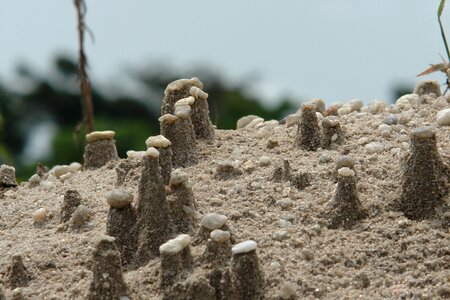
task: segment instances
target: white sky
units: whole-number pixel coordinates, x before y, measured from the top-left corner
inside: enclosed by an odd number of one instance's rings
[[[91,68],[90,75],[95,84],[105,86],[116,79],[122,79],[127,68],[140,68],[154,61],[165,62],[181,69],[199,64],[212,66],[234,82],[256,73],[260,79],[256,87],[262,98],[269,99],[286,93],[296,98],[320,97],[329,102],[344,101],[356,98],[369,102],[375,99],[390,100],[392,88],[399,83],[415,84],[417,74],[431,63],[440,63],[439,53],[446,57],[436,17],[439,0],[326,0],[322,1],[304,0],[238,0],[218,1],[194,0],[134,1],[88,0],[87,23],[95,34],[95,45],[87,38],[87,53]],[[63,52],[75,53],[77,48],[76,19],[73,0],[3,1],[0,7],[0,80],[12,82],[15,68],[19,62],[25,62],[41,72],[49,72],[51,60],[55,54]],[[444,11],[444,24],[450,39],[450,2]],[[445,81],[444,74],[437,74],[426,78]]]

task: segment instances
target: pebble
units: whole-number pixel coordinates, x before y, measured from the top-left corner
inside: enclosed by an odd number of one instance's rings
[[[95,131],[86,135],[86,140],[87,142],[91,142],[104,139],[111,140],[115,137],[115,132],[113,131]]]
[[[339,116],[341,116],[349,114],[352,112],[352,107],[349,105],[345,104],[345,105],[338,109],[338,111],[337,111]]]
[[[344,167],[351,168],[353,168],[355,164],[355,160],[352,157],[348,156],[340,156],[336,159],[335,163],[337,171],[338,170]]]
[[[384,123],[388,125],[390,125],[397,124],[398,122],[398,117],[396,115],[392,114],[389,115],[384,118]]]
[[[292,223],[289,221],[282,219],[281,218],[278,222],[280,228],[287,228],[292,227]]]
[[[36,223],[41,223],[45,221],[47,217],[47,209],[45,208],[41,208],[32,213],[34,214],[32,215],[33,219],[33,222]]]
[[[355,175],[355,172],[349,168],[347,167],[343,167],[339,169],[338,168],[338,173],[340,176],[347,177],[351,177]]]
[[[291,199],[287,198],[285,199],[281,199],[279,203],[281,207],[285,209],[291,207],[293,205],[293,201]]]
[[[238,119],[236,126],[236,129],[240,129],[246,127],[249,123],[255,119],[259,118],[258,116],[254,115],[247,115],[249,116],[240,117],[242,118]]]
[[[378,126],[378,131],[381,136],[385,137],[389,137],[392,131],[392,127],[386,124],[382,124]]]
[[[43,189],[47,191],[49,190],[53,187],[53,183],[50,181],[43,181],[40,183]]]
[[[296,114],[291,114],[286,117],[286,127],[290,127],[295,125],[299,123],[300,119],[300,114]]]
[[[284,282],[281,287],[278,293],[278,296],[283,299],[290,299],[295,296],[297,289],[297,285],[291,282]]]
[[[273,270],[279,270],[281,268],[281,264],[279,262],[275,261],[270,264],[270,268]]]
[[[107,197],[107,203],[111,206],[109,207],[118,208],[123,208],[131,204],[133,200],[133,194],[127,191],[123,190],[114,190],[108,194]]]
[[[235,254],[241,254],[250,252],[256,250],[257,247],[257,243],[255,241],[251,240],[249,240],[239,243],[232,247],[232,253]]]
[[[210,230],[213,230],[221,228],[228,220],[228,218],[224,215],[219,214],[215,213],[211,213],[204,216],[201,221],[201,225],[206,228]]]
[[[332,160],[331,155],[330,155],[326,153],[322,154],[319,157],[319,162],[322,163],[327,163],[331,161]]]
[[[362,100],[356,99],[350,101],[349,100],[348,105],[351,107],[352,111],[358,111],[362,108],[364,104]]]
[[[264,119],[259,117],[252,120],[252,121],[245,126],[245,128],[250,128],[248,129],[254,128],[259,124],[260,124],[264,122]]]
[[[181,242],[174,239],[172,239],[163,244],[159,247],[159,251],[161,254],[165,254],[174,255],[181,252],[183,249],[184,248]]]
[[[436,115],[436,121],[438,125],[443,126],[450,126],[450,108],[439,111]]]
[[[288,233],[286,231],[280,230],[281,231],[274,232],[272,235],[272,239],[276,240],[277,241],[282,241],[288,238]]]
[[[376,100],[368,105],[368,111],[372,114],[378,114],[384,111],[386,106],[386,104],[385,102],[380,100]]]
[[[384,148],[384,146],[382,143],[376,142],[371,142],[365,146],[365,149],[368,154],[375,154],[383,152]]]
[[[227,241],[230,240],[230,232],[228,231],[223,231],[219,229],[215,229],[217,230],[213,230],[210,234],[210,238],[217,242],[218,242],[222,243]]]
[[[28,181],[33,184],[39,184],[41,181],[41,177],[37,174],[35,174],[31,176]]]
[[[262,166],[266,166],[270,165],[272,160],[270,160],[272,159],[266,156],[263,156],[259,158],[259,164]]]

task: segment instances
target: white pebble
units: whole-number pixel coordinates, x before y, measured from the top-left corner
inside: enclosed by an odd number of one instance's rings
[[[292,223],[289,221],[282,219],[281,218],[278,222],[280,228],[287,228],[292,227]]]
[[[290,127],[295,125],[299,123],[300,119],[300,114],[291,114],[286,117],[286,127]]]
[[[150,157],[159,157],[159,152],[156,148],[152,147],[149,147],[146,152],[146,155]]]
[[[45,208],[41,208],[32,213],[34,214],[32,215],[34,223],[41,223],[45,221],[47,217],[47,209]]]
[[[339,116],[341,116],[349,114],[352,112],[352,107],[350,105],[346,104],[344,105],[340,108],[338,110],[338,112],[337,110]]]
[[[174,255],[180,253],[183,249],[182,243],[181,242],[174,239],[172,239],[163,244],[159,247],[159,250],[161,254],[165,254]]]
[[[270,264],[271,269],[276,270],[280,269],[281,268],[281,264],[279,262],[275,261]]]
[[[259,118],[254,119],[248,124],[244,127],[247,128],[254,128],[259,124],[264,122],[264,120],[265,119],[257,117]]]
[[[382,124],[378,126],[378,131],[381,136],[385,137],[389,137],[392,131],[392,127],[386,124]]]
[[[298,286],[291,282],[284,282],[281,287],[278,293],[279,297],[283,299],[289,299],[294,296],[295,296],[297,288],[297,287]]]
[[[133,200],[133,194],[127,191],[118,189],[110,192],[107,196],[107,203],[111,206],[109,207],[117,208],[121,208],[125,207],[130,204]]]
[[[355,175],[355,172],[349,168],[347,167],[343,167],[339,169],[338,172],[339,175],[345,177],[351,177]]]
[[[439,111],[436,115],[436,121],[438,125],[443,126],[450,126],[450,108]]]
[[[230,232],[228,231],[223,231],[219,229],[215,229],[217,230],[213,230],[210,234],[210,238],[217,242],[222,243],[227,241],[230,240]]]
[[[262,166],[266,166],[270,165],[271,161],[271,158],[270,158],[266,156],[263,156],[259,158],[259,164]]]
[[[33,184],[39,184],[41,181],[41,177],[37,174],[35,174],[31,176],[28,181]]]
[[[115,136],[115,132],[113,131],[95,131],[86,135],[86,141],[89,142],[93,142],[99,140],[107,139],[108,140],[112,140]]]
[[[224,224],[225,225],[228,220],[228,219],[225,215],[221,215],[216,213],[211,213],[209,214],[204,216],[201,221],[201,225],[206,228],[210,230],[220,229]]]
[[[254,115],[246,115],[248,116],[241,117],[237,122],[236,129],[240,129],[246,127],[249,123],[255,119],[259,118],[258,116]]]
[[[51,189],[53,187],[53,183],[50,181],[41,181],[40,185],[41,185],[43,189],[47,191]]]
[[[132,159],[141,159],[146,153],[146,151],[139,151],[129,150],[126,152],[127,158]]]
[[[232,253],[235,254],[241,254],[250,252],[256,250],[257,246],[257,244],[255,241],[251,240],[247,240],[247,241],[242,242],[232,247]]]
[[[285,209],[288,208],[293,205],[293,201],[291,199],[288,198],[280,200],[280,203],[279,203],[281,207]]]
[[[331,155],[330,155],[326,153],[322,154],[321,154],[319,158],[319,162],[322,163],[327,163],[331,161],[332,160]]]
[[[383,152],[384,148],[384,145],[381,143],[375,142],[371,142],[365,146],[365,149],[368,154],[374,154]]]
[[[148,138],[145,142],[146,145],[149,149],[149,147],[164,148],[171,146],[171,144],[170,140],[169,140],[162,135],[158,135],[156,136],[152,136]]]
[[[358,111],[362,108],[364,104],[362,103],[364,102],[358,99],[355,99],[350,101],[349,100],[348,105],[351,107],[352,111]]]

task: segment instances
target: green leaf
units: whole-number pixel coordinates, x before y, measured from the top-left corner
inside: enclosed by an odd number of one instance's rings
[[[444,8],[445,2],[445,0],[441,0],[438,10],[438,18],[440,18],[442,14]]]

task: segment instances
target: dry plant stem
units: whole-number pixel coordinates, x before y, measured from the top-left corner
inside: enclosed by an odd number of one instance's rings
[[[154,157],[146,155],[142,160],[142,173],[138,189],[137,217],[138,235],[138,247],[136,257],[137,263],[141,265],[147,263],[150,259],[159,255],[159,246],[171,238],[173,231],[173,227],[167,202],[165,193],[164,182],[160,172],[159,161],[158,156]]]
[[[85,299],[92,300],[128,299],[129,291],[123,277],[122,266],[120,255],[115,244],[113,237],[107,236],[103,236],[98,240],[93,256],[93,277]]]
[[[405,162],[402,177],[402,190],[400,208],[408,218],[420,220],[432,216],[436,208],[443,203],[442,199],[448,192],[447,182],[449,175],[448,167],[445,166],[438,152],[436,144],[436,130],[431,127],[421,127],[413,130],[410,135],[411,141],[411,148]]]
[[[88,131],[89,132],[94,131],[94,125],[93,106],[92,102],[91,89],[89,79],[86,70],[87,61],[84,50],[84,36],[85,26],[84,22],[85,10],[85,5],[84,0],[75,0],[75,4],[77,11],[78,29],[79,51],[79,63],[78,70],[80,82],[80,87],[82,95],[83,102],[85,110],[84,115]]]

